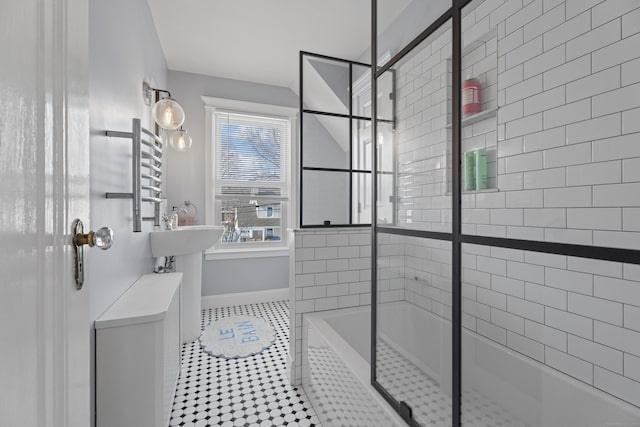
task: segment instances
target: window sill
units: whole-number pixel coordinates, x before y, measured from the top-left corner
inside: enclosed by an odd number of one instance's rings
[[[269,248],[252,248],[228,249],[212,248],[204,252],[205,259],[206,261],[219,260],[244,259],[257,258],[280,257],[289,256],[289,249],[285,247],[271,247]]]

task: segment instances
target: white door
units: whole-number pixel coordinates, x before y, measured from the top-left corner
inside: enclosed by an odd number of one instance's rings
[[[377,150],[377,194],[375,198],[378,218],[378,223],[389,223],[393,217],[390,197],[393,193],[393,179],[390,173],[393,169],[394,160],[392,139],[393,135],[390,124],[378,121]],[[354,223],[370,223],[372,216],[372,208],[374,201],[372,193],[372,176],[368,174],[357,174],[355,181],[353,200]],[[372,148],[371,121],[357,121],[357,126],[354,130],[354,169],[372,170]],[[354,82],[353,95],[353,107],[354,115],[365,117],[371,117],[371,88],[370,75],[367,73]],[[389,120],[393,118],[393,102],[390,96],[393,92],[393,73],[387,73],[378,79],[377,93],[377,114],[378,118]],[[390,55],[384,55],[385,62]]]
[[[354,193],[352,201],[353,223],[358,224],[371,222],[371,189],[372,183],[370,174],[355,174],[355,180],[353,188]],[[352,165],[354,169],[367,170],[372,170],[371,131],[371,121],[361,120],[357,120],[355,123],[353,138],[354,138],[353,152],[354,164]],[[367,117],[371,117],[371,95],[370,74],[366,73],[354,82],[353,95],[353,114],[357,116]]]
[[[0,334],[0,425],[10,427],[85,427],[90,425],[89,344],[88,283],[80,292],[75,289],[72,266],[71,223],[75,217],[89,220],[89,184],[88,171],[89,149],[88,82],[88,2],[80,0],[0,0]]]

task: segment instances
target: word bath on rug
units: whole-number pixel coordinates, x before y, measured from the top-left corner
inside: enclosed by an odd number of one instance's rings
[[[227,358],[236,358],[245,357],[259,353],[270,346],[275,340],[275,334],[271,325],[261,318],[243,315],[244,316],[232,316],[222,318],[213,322],[205,328],[200,337],[200,344],[204,351],[213,356]]]

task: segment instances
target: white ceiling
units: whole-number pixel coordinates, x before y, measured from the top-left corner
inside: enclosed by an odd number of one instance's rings
[[[298,92],[298,55],[301,50],[349,59],[357,59],[370,45],[370,0],[148,0],[159,37],[169,69],[228,78],[288,87]],[[380,13],[388,23],[409,4],[412,0],[389,0],[379,2]]]

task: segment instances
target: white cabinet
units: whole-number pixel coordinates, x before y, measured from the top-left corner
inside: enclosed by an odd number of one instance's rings
[[[180,329],[181,291],[182,273],[143,275],[108,309],[95,321],[96,335],[96,403],[97,427],[153,427],[168,426],[175,389],[180,368],[180,354],[181,344]]]

